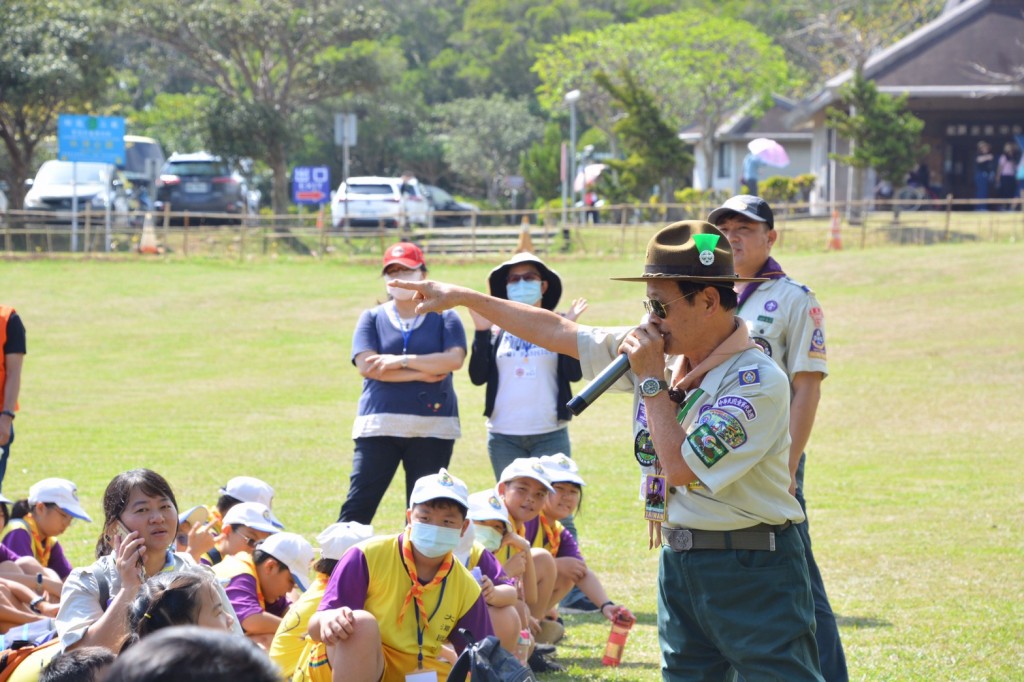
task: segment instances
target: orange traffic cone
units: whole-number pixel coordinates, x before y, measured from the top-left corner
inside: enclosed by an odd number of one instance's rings
[[[833,211],[828,244],[828,250],[838,250],[842,250],[841,235],[840,220],[838,211]]]
[[[160,254],[154,227],[152,214],[148,212],[145,214],[141,237],[138,249],[139,253],[144,254]]]
[[[530,233],[530,225],[528,217],[524,216],[522,220],[520,236],[516,249],[516,253],[520,253],[524,252],[533,253],[534,249]]]
[[[324,226],[324,209],[321,207],[318,212],[316,218],[316,223],[315,223],[317,231],[322,231]]]

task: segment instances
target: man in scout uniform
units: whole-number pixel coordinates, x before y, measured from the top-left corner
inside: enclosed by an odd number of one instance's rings
[[[753,282],[738,286],[738,315],[745,320],[753,340],[786,372],[791,384],[789,466],[792,480],[790,489],[806,513],[803,487],[805,448],[810,436],[820,396],[821,382],[827,374],[825,332],[822,310],[812,291],[787,276],[769,253],[777,237],[771,208],[761,197],[739,194],[710,213],[708,220],[719,228],[732,247],[736,272],[742,277],[767,278],[765,282]],[[846,661],[835,618],[812,550],[807,521],[797,525],[804,543],[815,606],[816,638],[823,677],[830,682],[845,682],[848,678]]]
[[[785,373],[750,341],[745,323],[735,316],[735,283],[750,280],[736,276],[729,243],[715,227],[702,221],[684,221],[664,227],[649,241],[643,275],[622,280],[647,283],[647,317],[634,329],[607,330],[580,325],[543,310],[517,306],[465,288],[434,282],[403,283],[399,286],[415,290],[420,312],[465,305],[521,338],[579,358],[585,375],[593,376],[624,352],[631,368],[613,387],[634,391],[632,416],[636,459],[642,464],[644,492],[651,489],[655,476],[663,476],[667,496],[663,521],[649,514],[656,540],[663,541],[659,565],[658,618],[663,680],[703,680],[724,678],[730,665],[748,679],[821,680],[815,642],[813,606],[802,542],[792,524],[805,518],[789,490],[789,388]]]
[[[26,337],[24,325],[13,307],[0,305],[0,347],[2,351],[0,358],[0,487],[4,479],[11,445],[14,439],[13,423],[18,406],[23,360],[26,353]]]
[[[443,644],[450,640],[458,651],[465,646],[457,631],[464,627],[477,641],[494,634],[480,587],[471,573],[454,556],[454,551],[467,527],[468,492],[465,484],[442,468],[438,473],[418,478],[411,494],[407,529],[397,536],[381,536],[359,544],[346,553],[331,575],[318,611],[310,620],[309,634],[313,641],[325,643],[334,680],[401,682],[435,682],[446,674],[447,664],[437,658]]]
[[[228,556],[213,568],[235,611],[239,623],[246,634],[264,649],[269,649],[274,635],[289,605],[287,594],[296,588],[303,592],[308,584],[308,574],[313,558],[313,548],[307,540],[295,533],[281,532],[272,535],[251,550]]]

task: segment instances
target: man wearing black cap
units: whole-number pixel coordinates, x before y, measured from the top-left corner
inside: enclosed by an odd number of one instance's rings
[[[732,247],[736,272],[742,277],[766,278],[766,281],[738,285],[738,315],[745,320],[752,338],[786,373],[791,383],[790,420],[791,443],[789,461],[792,480],[790,489],[806,512],[803,490],[805,448],[810,436],[819,400],[822,380],[827,374],[825,334],[822,310],[812,291],[787,276],[770,254],[777,237],[771,208],[761,197],[740,194],[731,198],[710,214],[708,220],[719,228]],[[807,522],[797,525],[804,543],[815,604],[816,636],[823,675],[828,682],[845,682],[848,678],[845,657],[837,626],[820,573],[813,555]]]
[[[755,280],[736,276],[730,244],[714,226],[701,221],[685,221],[664,227],[649,242],[643,275],[619,279],[646,283],[648,317],[636,328],[600,329],[576,324],[548,311],[493,298],[464,288],[433,282],[395,283],[415,291],[421,313],[464,304],[519,337],[580,359],[584,374],[593,376],[623,352],[629,357],[630,370],[614,386],[634,393],[632,417],[636,461],[641,464],[643,490],[660,481],[667,489],[663,518],[647,515],[662,546],[659,565],[658,620],[663,680],[723,680],[731,666],[747,679],[821,680],[814,636],[814,614],[803,544],[792,524],[805,520],[802,510],[789,491],[789,382],[780,368],[751,342],[744,322],[735,316],[735,284]]]

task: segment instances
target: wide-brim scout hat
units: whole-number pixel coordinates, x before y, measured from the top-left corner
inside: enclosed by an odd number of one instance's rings
[[[671,224],[658,231],[648,242],[644,271],[640,277],[620,277],[611,279],[620,281],[643,282],[653,280],[681,280],[714,283],[754,282],[766,281],[766,278],[744,278],[736,275],[733,262],[733,255],[728,241],[714,225],[704,221],[688,220]]]
[[[548,310],[554,310],[558,303],[562,292],[562,284],[559,274],[550,268],[537,256],[528,252],[522,252],[517,254],[491,271],[488,279],[491,296],[508,300],[507,281],[508,274],[512,267],[523,263],[534,265],[540,273],[542,280],[548,283],[547,288],[541,297],[541,306]]]

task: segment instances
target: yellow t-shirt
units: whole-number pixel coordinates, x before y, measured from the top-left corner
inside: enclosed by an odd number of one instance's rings
[[[275,634],[269,653],[270,658],[280,667],[286,679],[291,679],[295,682],[305,682],[309,680],[322,680],[329,682],[331,677],[331,670],[327,664],[324,644],[312,642],[307,633],[310,619],[319,606],[325,591],[328,577],[319,574],[312,586],[295,602],[291,606],[283,618]],[[323,668],[326,673],[322,676],[317,676],[306,670],[311,662],[321,661],[317,668]]]
[[[410,605],[401,624],[397,620],[411,581],[403,562],[398,535],[372,538],[356,546],[356,551],[350,550],[336,568],[328,585],[321,605],[323,609],[341,607],[360,608],[359,604],[348,603],[339,596],[351,594],[353,577],[360,572],[359,563],[365,559],[368,579],[362,609],[372,614],[379,624],[385,663],[384,682],[404,682],[406,674],[416,670],[418,653],[417,620],[414,608]],[[430,622],[423,632],[423,664],[425,669],[436,670],[442,680],[450,670],[450,665],[438,659],[438,651],[454,632],[458,623],[480,599],[480,587],[466,568],[456,560],[442,585],[437,585],[423,595],[423,603]],[[478,640],[491,633],[473,632]]]

